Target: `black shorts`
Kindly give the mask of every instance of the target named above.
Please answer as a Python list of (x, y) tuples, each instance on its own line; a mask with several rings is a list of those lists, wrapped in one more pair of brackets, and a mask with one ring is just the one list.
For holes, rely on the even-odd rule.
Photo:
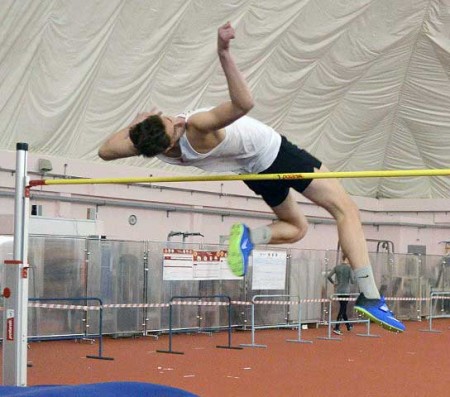
[[(291, 143), (283, 136), (278, 155), (270, 167), (258, 174), (269, 174), (314, 172), (314, 169), (321, 169), (321, 162), (305, 150), (299, 148)], [(301, 193), (308, 187), (312, 180), (310, 179), (295, 179), (291, 180), (268, 180), (244, 181), (245, 184), (258, 195), (262, 196), (264, 200), (271, 208), (279, 205), (287, 198), (290, 187)]]

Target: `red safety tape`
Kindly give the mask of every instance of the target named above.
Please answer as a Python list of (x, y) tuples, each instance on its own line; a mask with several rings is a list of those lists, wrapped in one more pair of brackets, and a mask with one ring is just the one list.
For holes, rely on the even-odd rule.
[(253, 303), (256, 304), (265, 304), (284, 305), (288, 305), (286, 304), (293, 305), (297, 305), (301, 303), (322, 303), (329, 302), (329, 300), (327, 299), (302, 299), (298, 301), (288, 301), (262, 300), (258, 300)]
[[(37, 308), (60, 309), (77, 310), (81, 310), (85, 311), (90, 310), (94, 310), (118, 308), (161, 308), (168, 307), (171, 305), (200, 306), (228, 306), (230, 302), (198, 301), (175, 301), (170, 304), (168, 303), (153, 303), (145, 304), (141, 303), (137, 304), (105, 304), (102, 306), (91, 306), (64, 304), (52, 304), (30, 302), (27, 306)], [(334, 301), (344, 300), (353, 301), (357, 298), (339, 298), (337, 297), (332, 299), (302, 299), (298, 301), (267, 300), (255, 301), (254, 304), (273, 305), (297, 305), (301, 303), (328, 303)], [(429, 297), (420, 298), (396, 297), (386, 297), (385, 300), (390, 301), (429, 301), (439, 299), (450, 300), (450, 295), (434, 295), (433, 298)], [(245, 305), (250, 306), (254, 303), (246, 301), (231, 301), (231, 304), (236, 305)], [(0, 307), (0, 311), (5, 309)]]
[(105, 304), (104, 303), (103, 308), (145, 308), (164, 307), (169, 307), (169, 303), (156, 303), (154, 304)]
[(54, 304), (36, 303), (30, 302), (27, 307), (40, 308), (56, 309), (83, 310), (85, 311), (90, 310), (97, 310), (101, 307), (97, 306), (88, 306), (78, 305), (58, 304)]

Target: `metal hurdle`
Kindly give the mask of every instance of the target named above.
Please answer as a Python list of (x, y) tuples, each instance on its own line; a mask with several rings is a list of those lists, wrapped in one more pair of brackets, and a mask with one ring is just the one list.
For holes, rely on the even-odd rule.
[(450, 314), (444, 315), (433, 315), (433, 301), (435, 301), (437, 307), (437, 301), (440, 299), (450, 299), (450, 291), (432, 291), (430, 294), (430, 298), (429, 321), (429, 325), (428, 329), (423, 329), (419, 330), (420, 332), (441, 333), (444, 331), (433, 329), (433, 319), (444, 318), (450, 318)]
[[(97, 334), (86, 334), (82, 337), (88, 336), (94, 338), (98, 338), (99, 342), (98, 347), (98, 355), (87, 355), (86, 358), (105, 360), (115, 360), (111, 357), (107, 357), (103, 356), (103, 336), (102, 332), (103, 316), (103, 303), (101, 299), (96, 297), (82, 297), (78, 298), (29, 298), (29, 302), (56, 302), (60, 301), (75, 302), (84, 302), (93, 301), (98, 302), (99, 306), (95, 307), (83, 307), (84, 310), (90, 309), (99, 311), (99, 329)], [(38, 307), (47, 307), (51, 308), (51, 305), (42, 305)]]
[[(172, 350), (172, 343), (173, 329), (172, 325), (173, 315), (173, 305), (195, 305), (210, 304), (220, 306), (225, 304), (228, 308), (228, 345), (224, 346), (220, 345), (215, 346), (218, 348), (230, 349), (234, 349), (241, 350), (241, 347), (236, 347), (231, 345), (231, 308), (232, 302), (230, 297), (225, 295), (209, 295), (205, 296), (175, 296), (170, 299), (169, 304), (169, 335), (168, 350), (155, 350), (159, 353), (180, 354), (184, 354), (184, 352), (176, 351)], [(200, 302), (204, 299), (224, 299), (228, 302), (208, 302), (210, 303)], [(197, 299), (197, 302), (187, 301), (186, 303), (181, 301), (186, 299)]]
[[(298, 334), (297, 339), (287, 339), (286, 342), (307, 343), (313, 343), (309, 340), (305, 340), (301, 338), (301, 302), (298, 296), (288, 295), (254, 295), (252, 299), (251, 312), (251, 344), (242, 344), (239, 346), (248, 347), (266, 348), (268, 345), (256, 344), (255, 341), (255, 333), (256, 329), (255, 322), (255, 304), (296, 304), (298, 307), (298, 324), (288, 324), (269, 326), (258, 327), (259, 328), (292, 328), (297, 326), (298, 330)], [(287, 298), (290, 300), (284, 301), (268, 301), (262, 302), (257, 300), (260, 298)], [(289, 301), (293, 298), (297, 298), (297, 301)]]
[[(323, 337), (317, 337), (317, 339), (328, 340), (333, 340), (340, 341), (343, 339), (338, 337), (333, 337), (332, 334), (331, 328), (333, 324), (354, 323), (366, 323), (367, 331), (364, 335), (359, 333), (355, 335), (365, 337), (373, 337), (375, 338), (380, 336), (378, 335), (370, 333), (370, 320), (368, 319), (349, 320), (347, 321), (341, 320), (343, 321), (332, 321), (332, 304), (334, 301), (345, 300), (352, 301), (357, 299), (355, 298), (342, 298), (337, 294), (332, 294), (330, 297), (329, 302), (328, 319), (327, 336)], [(358, 293), (350, 293), (345, 295), (356, 297), (360, 294)]]

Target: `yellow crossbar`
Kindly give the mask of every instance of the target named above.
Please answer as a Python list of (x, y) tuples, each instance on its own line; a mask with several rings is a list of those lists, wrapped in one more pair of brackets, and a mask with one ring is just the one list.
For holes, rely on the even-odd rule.
[(347, 178), (366, 178), (407, 177), (432, 176), (450, 176), (450, 169), (421, 169), (417, 170), (362, 171), (332, 172), (293, 173), (275, 174), (254, 174), (210, 175), (155, 177), (133, 177), (111, 178), (89, 178), (67, 179), (54, 179), (34, 180), (30, 181), (30, 186), (49, 185), (70, 185), (93, 184), (126, 184), (145, 183), (168, 182), (200, 182), (205, 181), (266, 180), (314, 179)]

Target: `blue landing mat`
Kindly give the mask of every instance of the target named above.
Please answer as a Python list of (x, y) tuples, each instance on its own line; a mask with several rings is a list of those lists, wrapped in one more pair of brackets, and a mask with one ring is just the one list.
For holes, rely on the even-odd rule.
[(3, 397), (96, 397), (200, 397), (189, 392), (179, 389), (166, 386), (147, 383), (135, 382), (109, 382), (105, 383), (74, 385), (66, 385), (34, 386), (28, 387), (0, 386), (0, 396)]

